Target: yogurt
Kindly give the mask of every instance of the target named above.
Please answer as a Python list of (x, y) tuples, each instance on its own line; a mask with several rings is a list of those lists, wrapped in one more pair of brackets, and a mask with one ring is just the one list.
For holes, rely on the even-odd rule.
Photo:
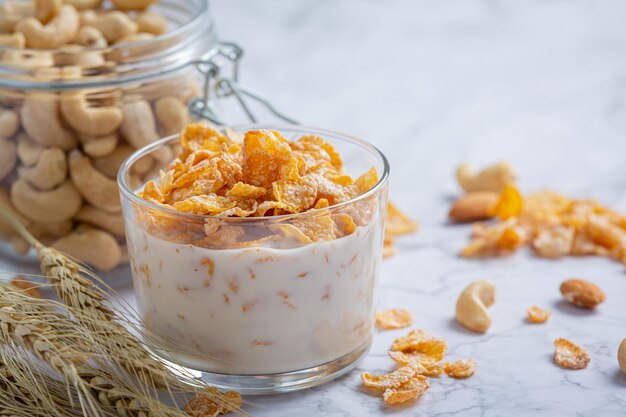
[(150, 333), (156, 334), (165, 354), (176, 362), (197, 370), (234, 375), (258, 375), (282, 373), (308, 369), (333, 361), (369, 345), (372, 337), (374, 310), (374, 291), (382, 250), (382, 220), (377, 216), (364, 226), (360, 226), (351, 234), (335, 240), (322, 241), (291, 249), (259, 247), (231, 249), (211, 249), (164, 240), (149, 233), (137, 223), (127, 222), (127, 237), (139, 310)]

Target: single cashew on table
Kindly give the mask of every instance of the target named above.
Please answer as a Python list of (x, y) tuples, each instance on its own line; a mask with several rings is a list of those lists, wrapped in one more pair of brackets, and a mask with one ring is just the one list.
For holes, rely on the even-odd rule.
[[(139, 83), (116, 83), (104, 88), (102, 73), (116, 73), (118, 67), (126, 64), (135, 49), (121, 50), (134, 42), (149, 42), (168, 32), (170, 22), (154, 8), (155, 0), (35, 0), (8, 0), (0, 4), (0, 68), (29, 71), (28, 81), (39, 87), (43, 81), (66, 83), (63, 89), (27, 88), (16, 90), (0, 86), (0, 206), (10, 211), (41, 241), (62, 250), (100, 270), (109, 270), (126, 261), (124, 227), (116, 178), (118, 170), (125, 159), (137, 149), (166, 136), (178, 133), (189, 123), (188, 102), (201, 92), (193, 69)], [(133, 172), (133, 182), (138, 185), (156, 172), (159, 163), (167, 163), (173, 155), (164, 152), (139, 164)], [(6, 224), (0, 222), (0, 238), (11, 244), (16, 252), (26, 254), (30, 247)], [(84, 87), (74, 88), (77, 81)]]
[(487, 280), (479, 280), (471, 283), (466, 287), (457, 300), (456, 311), (456, 320), (465, 327), (473, 331), (481, 333), (485, 333), (491, 325), (492, 320), (487, 308), (494, 304), (495, 300), (495, 284)]

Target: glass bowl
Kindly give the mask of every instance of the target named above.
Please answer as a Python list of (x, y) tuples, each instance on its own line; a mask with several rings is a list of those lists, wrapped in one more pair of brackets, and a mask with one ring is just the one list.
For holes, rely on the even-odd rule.
[[(335, 378), (353, 369), (370, 348), (374, 322), (374, 294), (381, 263), (389, 172), (387, 160), (376, 148), (365, 142), (339, 133), (307, 127), (253, 125), (235, 128), (240, 131), (263, 128), (277, 130), (290, 141), (307, 134), (318, 135), (331, 143), (342, 156), (346, 171), (356, 177), (373, 166), (378, 172), (380, 181), (366, 193), (335, 206), (294, 214), (264, 217), (218, 217), (177, 212), (141, 199), (137, 194), (146, 180), (159, 177), (156, 169), (140, 179), (136, 173), (146, 160), (158, 161), (158, 168), (163, 168), (177, 152), (178, 136), (168, 137), (137, 151), (122, 166), (118, 176), (131, 266), (139, 313), (150, 337), (147, 342), (165, 359), (200, 375), (211, 384), (249, 394), (262, 394), (307, 388)], [(332, 229), (345, 227), (352, 224), (351, 233), (339, 238), (332, 238)], [(301, 230), (312, 231), (319, 239), (308, 239)]]

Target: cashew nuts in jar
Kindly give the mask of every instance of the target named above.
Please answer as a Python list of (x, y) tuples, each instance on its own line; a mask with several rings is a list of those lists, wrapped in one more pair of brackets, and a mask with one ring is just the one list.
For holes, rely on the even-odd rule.
[[(15, 88), (0, 79), (0, 182), (0, 204), (9, 206), (31, 232), (45, 243), (54, 243), (69, 248), (78, 259), (101, 269), (111, 269), (124, 259), (121, 254), (125, 239), (116, 176), (119, 167), (130, 154), (166, 135), (178, 133), (189, 122), (188, 101), (201, 94), (195, 67), (188, 63), (172, 74), (161, 75), (161, 63), (154, 59), (176, 44), (159, 42), (158, 37), (181, 24), (181, 14), (170, 21), (159, 13), (169, 13), (173, 4), (180, 12), (188, 8), (188, 22), (198, 17), (189, 7), (198, 7), (185, 0), (160, 0), (169, 3), (162, 7), (150, 8), (156, 1), (123, 0), (115, 2), (96, 0), (10, 0), (0, 3), (0, 68), (29, 71), (29, 77), (17, 80), (23, 83), (30, 82), (33, 87)], [(132, 174), (138, 187), (150, 175), (158, 175), (158, 162), (169, 162), (173, 154), (164, 152), (140, 163)], [(92, 254), (74, 250), (72, 244), (93, 239), (99, 244), (106, 262), (98, 261)], [(0, 236), (22, 253), (27, 251), (28, 243), (0, 226)], [(144, 62), (149, 60), (154, 76), (138, 79), (135, 75), (146, 71)], [(198, 44), (189, 48), (190, 62), (196, 62), (198, 55)], [(215, 47), (205, 36), (202, 48)], [(129, 68), (134, 71), (128, 82), (124, 77)], [(41, 87), (52, 83), (60, 88)], [(134, 46), (134, 42), (141, 42), (142, 48)]]

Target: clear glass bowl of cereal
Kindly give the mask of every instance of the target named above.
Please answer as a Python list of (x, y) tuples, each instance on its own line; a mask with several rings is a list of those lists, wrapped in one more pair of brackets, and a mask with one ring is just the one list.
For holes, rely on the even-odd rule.
[[(253, 395), (302, 389), (331, 380), (351, 370), (370, 348), (372, 338), (375, 288), (381, 262), (388, 187), (389, 165), (384, 155), (369, 143), (341, 134), (316, 128), (260, 125), (218, 130), (202, 125), (190, 125), (181, 133), (145, 147), (131, 156), (123, 165), (118, 176), (137, 305), (146, 330), (146, 343), (166, 360), (196, 372), (212, 384)], [(139, 178), (141, 164), (163, 160), (162, 154), (177, 155), (173, 161)]]

